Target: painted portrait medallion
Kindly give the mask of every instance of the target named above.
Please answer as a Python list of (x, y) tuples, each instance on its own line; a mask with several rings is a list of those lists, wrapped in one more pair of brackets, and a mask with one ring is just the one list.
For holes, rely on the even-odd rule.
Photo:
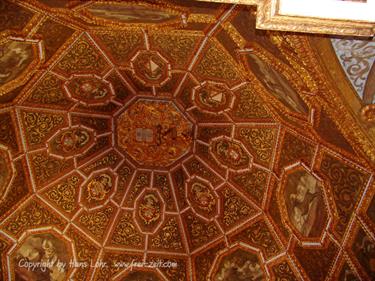
[(117, 21), (123, 23), (133, 24), (138, 23), (164, 23), (178, 18), (178, 15), (159, 9), (155, 9), (146, 6), (133, 4), (131, 5), (121, 4), (123, 5), (115, 4), (99, 4), (99, 3), (90, 6), (87, 10), (91, 15), (97, 18), (104, 19), (110, 21)]
[(218, 281), (259, 281), (266, 280), (265, 276), (258, 257), (256, 254), (246, 251), (242, 249), (238, 249), (233, 252), (221, 258), (220, 262), (216, 270), (213, 275), (211, 280)]
[(93, 134), (89, 131), (85, 129), (81, 128), (71, 128), (73, 129), (68, 128), (61, 131), (49, 142), (49, 146), (51, 153), (62, 156), (73, 156), (79, 154), (83, 152), (88, 148), (90, 143), (92, 143), (93, 139)]
[(69, 96), (78, 101), (84, 104), (92, 105), (103, 104), (108, 103), (112, 95), (112, 91), (109, 82), (103, 80), (98, 77), (89, 75), (85, 75), (83, 76), (74, 76), (71, 80), (67, 82), (66, 86)]
[(141, 99), (124, 111), (119, 117), (117, 121), (117, 140), (120, 147), (141, 165), (150, 166), (157, 166), (164, 167), (171, 164), (176, 160), (189, 151), (192, 143), (192, 133), (193, 129), (192, 125), (175, 106), (172, 102), (166, 102), (151, 100)]
[(33, 46), (31, 43), (20, 41), (10, 41), (0, 45), (0, 86), (1, 86), (14, 79), (20, 75), (29, 65), (33, 61), (34, 57)]
[(287, 176), (286, 185), (284, 191), (284, 198), (289, 221), (302, 237), (320, 237), (327, 221), (328, 216), (324, 200), (324, 196), (320, 182), (313, 176), (306, 171), (302, 170), (299, 170), (292, 173)]
[(35, 56), (35, 48), (34, 43), (26, 41), (17, 41), (10, 39), (0, 44), (0, 90), (21, 79), (21, 80), (30, 74), (26, 71), (31, 68), (35, 60), (40, 59)]
[[(35, 234), (28, 236), (14, 254), (13, 257), (15, 280), (27, 280), (50, 281), (65, 281), (67, 278), (67, 274), (69, 270), (69, 263), (71, 258), (68, 247), (65, 243), (54, 235), (48, 233), (44, 234)], [(32, 264), (38, 265), (32, 270), (25, 265)]]
[(292, 87), (288, 81), (280, 74), (255, 54), (247, 54), (247, 60), (249, 68), (268, 91), (271, 94), (288, 108), (292, 111), (303, 114), (308, 114), (308, 107), (298, 94)]
[(251, 159), (249, 155), (239, 142), (235, 141), (223, 137), (215, 140), (210, 143), (210, 150), (213, 155), (218, 161), (221, 164), (229, 168), (236, 170), (241, 169), (245, 169), (249, 167)]

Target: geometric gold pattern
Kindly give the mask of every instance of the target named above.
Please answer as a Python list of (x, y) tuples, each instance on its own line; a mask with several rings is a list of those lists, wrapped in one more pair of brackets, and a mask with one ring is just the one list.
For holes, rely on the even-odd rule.
[[(330, 81), (326, 67), (339, 75), (341, 65), (324, 65), (310, 43), (309, 35), (255, 30), (257, 11), (251, 7), (187, 1), (34, 1), (3, 0), (0, 7), (0, 280), (166, 280), (171, 281), (250, 280), (371, 280), (375, 275), (374, 263), (375, 197), (373, 145), (357, 123), (350, 108), (336, 88), (341, 87), (342, 81)], [(24, 268), (21, 260), (40, 265), (34, 271)]]
[[(160, 167), (172, 163), (188, 151), (191, 144), (192, 126), (190, 122), (182, 115), (172, 103), (147, 100), (138, 100), (135, 104), (131, 105), (119, 118), (117, 126), (118, 133), (117, 140), (120, 146), (135, 160), (140, 164), (149, 165), (156, 161)], [(149, 116), (150, 120), (142, 120), (143, 116)]]

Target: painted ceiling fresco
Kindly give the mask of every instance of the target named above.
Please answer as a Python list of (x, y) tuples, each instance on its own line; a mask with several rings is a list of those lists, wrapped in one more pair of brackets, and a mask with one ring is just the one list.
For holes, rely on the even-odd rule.
[(375, 76), (375, 69), (374, 65), (375, 57), (375, 41), (371, 40), (336, 39), (332, 39), (332, 44), (339, 60), (348, 78), (361, 99), (363, 100), (365, 104), (371, 104), (375, 103), (375, 90), (374, 86)]
[[(182, 1), (149, 1), (103, 2), (48, 0), (9, 1), (1, 0), (0, 8), (0, 280), (203, 280), (222, 281), (251, 280), (375, 280), (375, 223), (374, 144), (342, 96), (316, 52), (318, 47), (332, 42), (327, 38), (255, 30), (256, 10), (251, 7)], [(330, 58), (335, 60), (336, 71), (342, 71), (331, 46)]]

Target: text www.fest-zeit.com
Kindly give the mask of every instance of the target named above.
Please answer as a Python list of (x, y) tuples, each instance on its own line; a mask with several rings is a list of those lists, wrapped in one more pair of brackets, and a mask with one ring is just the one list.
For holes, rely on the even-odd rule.
[(31, 262), (26, 259), (21, 259), (18, 264), (19, 268), (20, 267), (26, 268), (31, 271), (38, 269), (44, 272), (49, 268), (56, 267), (60, 269), (67, 269), (67, 267), (74, 268), (86, 268), (90, 267), (101, 268), (107, 267), (124, 268), (138, 267), (149, 268), (177, 268), (177, 262), (166, 261), (162, 261), (158, 260), (159, 261), (141, 262), (132, 260), (131, 262), (125, 262), (119, 261), (109, 265), (107, 262), (99, 261), (94, 262), (96, 263), (82, 262), (70, 261), (69, 263), (58, 261), (54, 263), (50, 262)]

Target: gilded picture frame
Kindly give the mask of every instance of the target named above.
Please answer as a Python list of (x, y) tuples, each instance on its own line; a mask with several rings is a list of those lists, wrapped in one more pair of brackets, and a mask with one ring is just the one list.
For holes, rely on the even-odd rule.
[(249, 5), (257, 5), (257, 20), (256, 25), (257, 29), (286, 31), (312, 33), (372, 37), (375, 33), (375, 16), (371, 11), (375, 10), (375, 0), (364, 0), (360, 1), (356, 0), (319, 0), (315, 1), (307, 0), (197, 0), (200, 1)]

